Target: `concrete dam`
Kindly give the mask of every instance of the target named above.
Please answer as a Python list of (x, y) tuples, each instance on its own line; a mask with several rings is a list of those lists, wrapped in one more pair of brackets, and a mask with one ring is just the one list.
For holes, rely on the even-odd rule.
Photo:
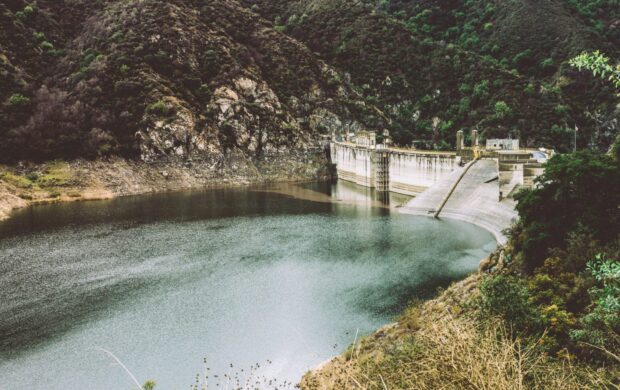
[[(503, 231), (511, 226), (517, 219), (513, 195), (521, 189), (534, 187), (535, 178), (543, 173), (542, 164), (533, 158), (535, 151), (520, 150), (513, 140), (493, 140), (487, 141), (487, 148), (478, 148), (476, 136), (473, 148), (464, 148), (462, 134), (457, 138), (457, 152), (433, 152), (392, 148), (380, 145), (333, 141), (330, 145), (332, 162), (336, 167), (338, 179), (348, 181), (384, 192), (393, 192), (416, 197), (399, 209), (404, 213), (438, 218), (443, 217), (465, 221), (487, 229), (494, 235), (499, 244), (505, 244), (507, 239)], [(504, 141), (511, 141), (511, 146), (504, 149), (494, 149)]]
[(331, 153), (332, 163), (336, 165), (338, 179), (352, 182), (367, 187), (375, 188), (379, 191), (389, 191), (414, 196), (418, 195), (448, 176), (459, 166), (461, 159), (456, 153), (444, 152), (428, 152), (390, 148), (374, 148), (343, 142), (331, 142)]

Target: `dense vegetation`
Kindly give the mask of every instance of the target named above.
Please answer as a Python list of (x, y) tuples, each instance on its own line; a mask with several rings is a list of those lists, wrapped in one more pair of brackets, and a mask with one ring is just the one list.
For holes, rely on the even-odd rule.
[[(556, 156), (547, 163), (545, 173), (539, 178), (537, 187), (520, 193), (517, 198), (520, 221), (513, 230), (507, 271), (486, 279), (481, 286), (483, 307), (488, 314), (499, 315), (517, 331), (534, 338), (543, 350), (554, 355), (575, 355), (582, 359), (614, 364), (620, 363), (620, 136), (607, 154), (588, 151)], [(590, 69), (594, 74), (607, 79), (611, 85), (619, 89), (617, 68), (609, 64), (609, 60), (597, 53), (583, 54), (571, 61), (573, 65)]]
[[(358, 128), (389, 129), (398, 143), (427, 148), (450, 148), (456, 129), (478, 127), (484, 136), (519, 136), (526, 145), (571, 150), (573, 126), (580, 127), (579, 146), (608, 146), (618, 132), (618, 98), (605, 82), (567, 65), (567, 60), (583, 51), (598, 48), (615, 60), (620, 56), (617, 0), (488, 1), (326, 0), (298, 1), (254, 0), (39, 1), (9, 0), (0, 3), (0, 154), (2, 161), (108, 155), (139, 156), (145, 144), (151, 155), (200, 155), (239, 150), (253, 159), (264, 155), (262, 137), (275, 149), (304, 144), (319, 134)], [(221, 87), (231, 89), (241, 76), (257, 82), (263, 91), (241, 100), (242, 112), (234, 117), (220, 118)], [(276, 95), (266, 105), (261, 99), (269, 89)], [(328, 123), (313, 123), (320, 117), (329, 117)]]
[(620, 156), (599, 154), (588, 151), (554, 157), (550, 160), (538, 188), (520, 193), (518, 207), (521, 218), (514, 232), (508, 256), (510, 265), (506, 271), (485, 281), (481, 288), (485, 309), (492, 314), (498, 314), (517, 331), (538, 339), (542, 349), (553, 354), (573, 354), (582, 358), (619, 363), (620, 349), (620, 207)]
[(484, 137), (507, 136), (520, 137), (526, 145), (554, 147), (563, 151), (571, 150), (573, 127), (581, 129), (580, 146), (593, 145), (608, 146), (617, 132), (617, 99), (610, 86), (568, 66), (567, 60), (585, 50), (600, 48), (614, 58), (618, 57), (618, 11), (614, 1), (513, 1), (491, 2), (478, 0), (458, 1), (388, 1), (330, 1), (324, 0), (300, 1), (244, 0), (247, 5), (271, 20), (284, 31), (306, 44), (347, 74), (369, 102), (379, 105), (393, 120), (390, 128), (397, 141), (405, 144), (415, 141), (417, 146), (441, 148), (452, 145), (454, 131), (463, 128), (479, 127)]
[(300, 43), (272, 29), (270, 24), (233, 1), (174, 0), (122, 1), (38, 1), (10, 0), (0, 4), (0, 160), (90, 157), (113, 154), (136, 156), (147, 148), (152, 155), (179, 155), (196, 158), (233, 151), (244, 153), (250, 158), (260, 158), (270, 149), (303, 148), (320, 133), (328, 131), (330, 119), (344, 127), (362, 115), (367, 121), (362, 125), (371, 127), (382, 119), (363, 105), (332, 70)]

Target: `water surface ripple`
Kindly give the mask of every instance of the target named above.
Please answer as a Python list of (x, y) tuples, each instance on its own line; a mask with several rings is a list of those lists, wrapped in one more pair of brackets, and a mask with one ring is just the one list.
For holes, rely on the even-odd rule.
[[(0, 227), (0, 390), (52, 390), (59, 389), (129, 390), (134, 386), (123, 370), (95, 347), (99, 346), (114, 352), (140, 380), (155, 379), (162, 390), (188, 388), (202, 369), (203, 357), (208, 357), (212, 375), (228, 372), (230, 362), (240, 369), (269, 360), (273, 363), (261, 365), (260, 375), (296, 381), (306, 370), (347, 348), (358, 329), (365, 334), (393, 320), (411, 299), (431, 296), (438, 287), (469, 274), (495, 245), (491, 234), (469, 224), (402, 215), (369, 201), (372, 192), (353, 186), (316, 184), (304, 189), (339, 198), (337, 203), (291, 198), (281, 191), (223, 190), (143, 196), (99, 202), (52, 205), (22, 210)], [(351, 205), (344, 202), (346, 198), (356, 199)]]

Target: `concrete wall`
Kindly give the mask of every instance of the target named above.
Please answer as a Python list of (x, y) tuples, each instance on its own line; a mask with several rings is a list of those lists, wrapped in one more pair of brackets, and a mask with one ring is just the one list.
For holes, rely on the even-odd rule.
[(363, 147), (351, 146), (347, 146), (336, 143), (331, 143), (331, 155), (332, 163), (336, 165), (337, 169), (338, 179), (351, 182), (368, 187), (375, 188), (375, 169), (372, 159), (374, 151)]
[(523, 170), (523, 178), (524, 182), (523, 184), (524, 188), (528, 188), (529, 189), (534, 188), (535, 184), (535, 179), (542, 175), (544, 173), (544, 169), (543, 164), (537, 163), (531, 163), (529, 164), (525, 164)]
[[(381, 190), (389, 188), (391, 192), (409, 195), (418, 195), (448, 175), (458, 167), (460, 158), (450, 153), (432, 153), (401, 151), (394, 149), (384, 149), (378, 150), (361, 147), (355, 145), (339, 143), (331, 143), (331, 150), (332, 163), (336, 165), (339, 179), (374, 188), (379, 186)], [(388, 186), (385, 188), (385, 176), (387, 172)], [(387, 169), (384, 168), (387, 161)]]
[(517, 163), (499, 162), (499, 189), (501, 198), (510, 197), (513, 193), (523, 186), (524, 180), (524, 175), (523, 164)]
[(499, 161), (499, 185), (502, 198), (511, 197), (521, 189), (530, 189), (534, 187), (535, 183), (535, 179), (544, 173), (544, 169), (543, 164), (537, 163), (509, 162), (505, 162)]
[(430, 154), (416, 153), (394, 152), (390, 154), (390, 164), (389, 173), (390, 191), (410, 195), (418, 195), (439, 181), (448, 176), (458, 167), (460, 159), (453, 155), (445, 154)]
[(498, 185), (496, 180), (497, 174), (497, 161), (493, 159), (484, 159), (470, 163), (470, 168), (466, 173), (464, 168), (458, 168), (450, 175), (436, 184), (430, 189), (412, 200), (399, 210), (404, 213), (432, 217), (445, 200), (444, 206), (438, 218), (447, 218), (465, 221), (479, 226), (491, 232), (499, 243), (503, 245), (507, 242), (507, 238), (502, 231), (511, 226), (516, 220), (517, 214), (514, 209), (515, 203), (510, 199), (503, 199), (500, 203)]

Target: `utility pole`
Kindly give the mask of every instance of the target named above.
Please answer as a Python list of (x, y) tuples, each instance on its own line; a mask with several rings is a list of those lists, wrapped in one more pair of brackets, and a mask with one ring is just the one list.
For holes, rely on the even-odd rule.
[(578, 151), (577, 150), (577, 136), (578, 128), (576, 124), (575, 123), (574, 134), (574, 152)]

